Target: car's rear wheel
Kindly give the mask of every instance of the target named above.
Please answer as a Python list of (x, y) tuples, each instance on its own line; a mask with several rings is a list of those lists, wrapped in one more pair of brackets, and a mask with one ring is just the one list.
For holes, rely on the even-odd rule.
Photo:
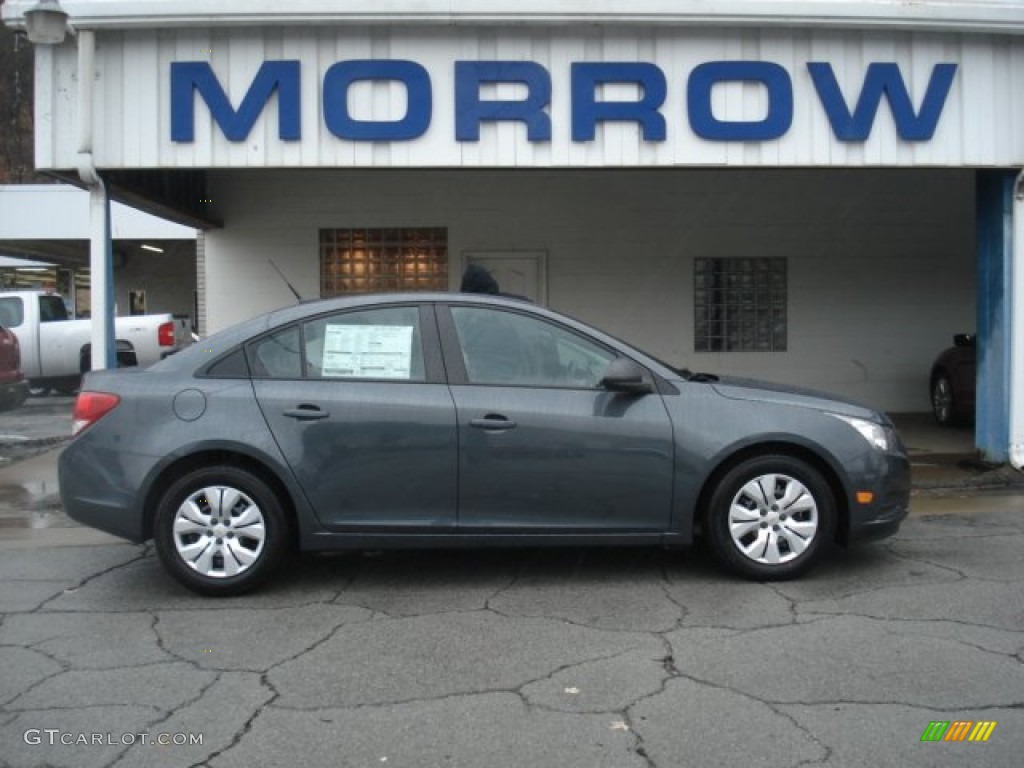
[(957, 405), (951, 380), (945, 372), (940, 372), (933, 379), (931, 397), (934, 418), (941, 426), (954, 426), (957, 422)]
[(247, 470), (231, 466), (216, 466), (193, 471), (176, 480), (160, 498), (154, 520), (154, 538), (159, 557), (171, 575), (187, 587), (199, 593), (214, 596), (228, 596), (248, 591), (265, 581), (281, 563), (288, 551), (288, 520), (278, 497), (264, 481)]
[(775, 580), (800, 576), (815, 564), (833, 537), (836, 517), (836, 506), (832, 491), (820, 472), (804, 461), (784, 455), (766, 455), (746, 460), (726, 472), (714, 490), (709, 504), (708, 535), (715, 554), (725, 566), (744, 577), (759, 580)]

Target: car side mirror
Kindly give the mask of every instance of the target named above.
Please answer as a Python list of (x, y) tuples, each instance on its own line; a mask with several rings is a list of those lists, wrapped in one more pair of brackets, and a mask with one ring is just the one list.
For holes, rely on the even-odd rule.
[(643, 367), (628, 358), (618, 357), (609, 364), (602, 377), (600, 385), (608, 391), (633, 394), (645, 394), (653, 392), (653, 384), (649, 375)]

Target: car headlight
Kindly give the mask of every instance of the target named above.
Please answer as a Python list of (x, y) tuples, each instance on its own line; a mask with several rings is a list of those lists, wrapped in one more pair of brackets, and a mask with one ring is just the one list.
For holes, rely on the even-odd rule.
[(898, 442), (893, 430), (881, 424), (863, 419), (837, 414), (830, 414), (851, 426), (873, 447), (881, 451), (894, 451)]

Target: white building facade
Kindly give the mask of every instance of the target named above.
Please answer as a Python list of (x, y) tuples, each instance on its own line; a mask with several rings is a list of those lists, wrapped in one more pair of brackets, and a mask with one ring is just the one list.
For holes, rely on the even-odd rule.
[[(697, 0), (618, 2), (424, 0), (418, 3), (330, 2), (62, 2), (72, 24), (96, 32), (92, 120), (94, 165), (127, 183), (162, 172), (192, 179), (193, 199), (161, 197), (152, 183), (139, 186), (166, 211), (179, 204), (189, 222), (207, 223), (200, 263), (204, 327), (208, 333), (293, 300), (271, 260), (305, 297), (368, 290), (457, 288), (464, 265), (475, 260), (494, 270), (504, 287), (606, 328), (672, 362), (698, 370), (754, 376), (823, 388), (896, 412), (929, 409), (929, 364), (955, 333), (980, 331), (985, 398), (978, 442), (998, 455), (1012, 440), (981, 433), (1008, 415), (1013, 313), (987, 284), (995, 273), (1010, 296), (1013, 180), (1024, 163), (1024, 5), (1014, 2), (728, 2), (719, 10)], [(59, 172), (77, 168), (78, 100), (76, 42), (37, 48), (36, 141), (38, 167)], [(4, 20), (17, 26), (31, 2), (7, 2)], [(1010, 206), (1009, 230), (1000, 203), (981, 205), (983, 187)]]

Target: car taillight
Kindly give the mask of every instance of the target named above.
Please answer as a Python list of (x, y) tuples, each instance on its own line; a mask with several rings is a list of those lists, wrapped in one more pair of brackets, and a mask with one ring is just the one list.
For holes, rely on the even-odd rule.
[(174, 346), (175, 342), (174, 322), (164, 322), (158, 328), (158, 342), (159, 346)]
[(74, 405), (72, 435), (76, 435), (114, 409), (120, 403), (120, 398), (116, 395), (106, 393), (85, 391), (78, 395)]

